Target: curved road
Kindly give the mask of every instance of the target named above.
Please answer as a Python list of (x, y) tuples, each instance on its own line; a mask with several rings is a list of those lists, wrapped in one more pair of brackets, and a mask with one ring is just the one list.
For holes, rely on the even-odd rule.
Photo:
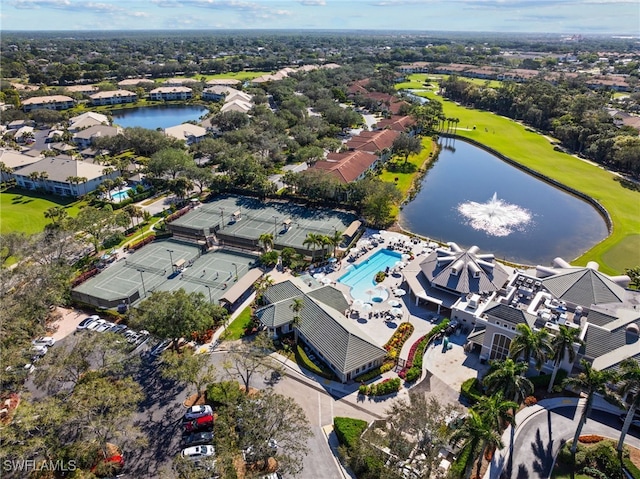
[[(557, 454), (564, 443), (573, 438), (578, 422), (581, 409), (574, 406), (567, 406), (551, 410), (547, 409), (536, 414), (526, 421), (517, 429), (511, 455), (506, 457), (506, 463), (501, 475), (503, 462), (499, 460), (492, 462), (491, 468), (484, 477), (491, 479), (548, 479)], [(621, 425), (618, 416), (607, 412), (594, 410), (583, 429), (582, 434), (596, 434), (615, 439), (619, 437)], [(624, 442), (640, 448), (640, 440), (637, 430), (631, 430)], [(510, 445), (505, 440), (505, 446)]]

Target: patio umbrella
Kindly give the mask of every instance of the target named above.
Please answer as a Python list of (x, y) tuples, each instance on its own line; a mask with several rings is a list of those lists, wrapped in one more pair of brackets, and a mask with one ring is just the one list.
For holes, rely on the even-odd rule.
[(405, 261), (406, 261), (410, 259), (410, 255), (405, 253), (403, 254), (402, 255), (402, 260)]
[(364, 312), (365, 311), (369, 311), (373, 308), (372, 304), (368, 303), (363, 303), (361, 307), (359, 309)]
[(406, 291), (403, 289), (399, 288), (395, 290), (394, 293), (397, 296), (402, 296), (406, 294)]
[(325, 277), (325, 274), (323, 273), (315, 273), (314, 275), (313, 273), (313, 278), (317, 279), (321, 279)]
[(390, 313), (394, 316), (402, 316), (403, 314), (403, 310), (400, 308), (392, 308), (390, 311)]
[(335, 263), (337, 262), (337, 258), (333, 257), (329, 258), (328, 262), (331, 263)]
[(398, 268), (402, 266), (403, 265), (405, 264), (401, 261), (399, 260), (395, 262), (394, 267)]
[(320, 279), (320, 282), (326, 285), (327, 285), (333, 282), (332, 281), (330, 278), (326, 277)]
[(393, 299), (389, 301), (388, 300), (388, 304), (393, 307), (396, 308), (400, 306), (402, 304), (397, 300)]
[(378, 233), (374, 234), (373, 233), (372, 238), (373, 238), (377, 240), (378, 240), (382, 239), (382, 235)]
[(357, 300), (354, 300), (351, 306), (354, 308), (360, 308), (364, 303), (364, 301), (360, 299), (355, 299)]

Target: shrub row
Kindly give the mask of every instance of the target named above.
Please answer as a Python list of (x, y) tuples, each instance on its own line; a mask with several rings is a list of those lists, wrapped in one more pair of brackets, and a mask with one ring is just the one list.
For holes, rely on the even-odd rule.
[[(551, 377), (551, 374), (544, 374), (527, 378), (532, 382), (534, 388), (548, 388)], [(555, 385), (560, 385), (567, 376), (567, 372), (563, 369), (559, 369), (557, 373), (556, 378), (554, 382)]]
[(129, 246), (128, 249), (135, 251), (152, 242), (156, 239), (155, 235), (150, 235), (140, 241)]
[(370, 396), (382, 396), (386, 395), (391, 394), (400, 390), (402, 383), (401, 378), (387, 378), (380, 383), (376, 384), (375, 383), (368, 386), (366, 385), (361, 385), (359, 388), (359, 394)]
[(477, 403), (482, 396), (482, 392), (480, 388), (480, 381), (476, 378), (471, 378), (466, 380), (462, 383), (460, 392), (461, 396), (468, 400), (472, 404)]
[(362, 434), (367, 427), (367, 422), (363, 420), (344, 417), (334, 417), (334, 430), (340, 443), (350, 449), (354, 447)]
[(90, 270), (81, 274), (76, 278), (72, 281), (72, 287), (75, 287), (81, 284), (90, 278), (98, 274), (99, 270), (96, 268), (94, 268)]
[(181, 209), (173, 213), (166, 217), (165, 222), (169, 223), (179, 218), (184, 215), (191, 210), (191, 206), (187, 206), (187, 207)]
[(379, 376), (385, 372), (392, 370), (395, 365), (395, 362), (387, 361), (377, 368), (371, 370), (354, 378), (354, 381), (359, 382), (366, 382)]
[(640, 479), (640, 468), (637, 467), (628, 457), (624, 457), (623, 460), (623, 466), (626, 471), (634, 478), (632, 479)]
[(441, 323), (437, 325), (428, 333), (417, 340), (410, 349), (407, 362), (404, 368), (399, 372), (399, 376), (409, 382), (416, 380), (421, 376), (423, 358), (425, 349), (433, 338), (444, 330), (445, 330), (449, 323), (449, 319), (445, 319)]
[(389, 358), (395, 361), (398, 357), (405, 342), (410, 337), (414, 330), (414, 326), (408, 322), (406, 323), (402, 323), (394, 333), (387, 343), (383, 347), (388, 353)]

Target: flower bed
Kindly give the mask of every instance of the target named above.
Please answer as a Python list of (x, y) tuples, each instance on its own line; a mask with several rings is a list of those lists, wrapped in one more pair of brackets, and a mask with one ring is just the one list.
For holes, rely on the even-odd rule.
[(388, 356), (390, 359), (397, 360), (403, 346), (407, 339), (410, 337), (414, 330), (414, 326), (409, 323), (402, 323), (394, 333), (387, 343), (382, 347), (388, 352)]
[(86, 281), (90, 278), (98, 274), (99, 270), (97, 268), (93, 268), (93, 269), (83, 273), (76, 278), (72, 281), (72, 287), (75, 287), (81, 284)]
[(379, 383), (375, 384), (375, 383), (368, 386), (366, 385), (361, 385), (359, 388), (359, 394), (370, 396), (382, 396), (390, 394), (397, 392), (400, 388), (402, 383), (400, 378), (388, 378)]
[(165, 222), (168, 223), (174, 221), (184, 215), (191, 210), (191, 206), (190, 206), (183, 208), (172, 214), (166, 217)]
[(156, 239), (155, 235), (151, 235), (136, 243), (132, 244), (129, 248), (131, 250), (135, 251), (150, 243)]
[(410, 349), (407, 361), (404, 368), (398, 374), (401, 378), (406, 379), (408, 371), (415, 369), (409, 376), (410, 378), (417, 379), (421, 376), (422, 364), (424, 352), (427, 346), (431, 340), (448, 326), (449, 320), (445, 319), (428, 333), (417, 340)]

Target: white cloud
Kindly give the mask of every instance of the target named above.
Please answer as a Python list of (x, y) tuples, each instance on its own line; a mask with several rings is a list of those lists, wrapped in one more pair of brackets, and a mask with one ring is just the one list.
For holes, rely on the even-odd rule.
[(299, 0), (298, 3), (305, 6), (326, 6), (326, 1), (324, 0)]

